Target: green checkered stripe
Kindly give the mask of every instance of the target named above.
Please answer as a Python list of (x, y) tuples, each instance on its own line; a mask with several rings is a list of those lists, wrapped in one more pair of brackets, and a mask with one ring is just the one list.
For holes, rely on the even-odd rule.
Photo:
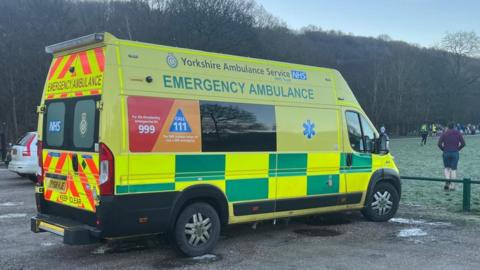
[(205, 180), (225, 180), (225, 175), (226, 155), (222, 154), (217, 155), (177, 155), (175, 163), (176, 164), (175, 177), (176, 182), (194, 181)]
[(347, 174), (352, 173), (358, 173), (371, 172), (372, 170), (372, 155), (368, 153), (353, 153), (352, 160), (352, 164), (355, 166), (349, 167), (346, 164), (347, 156), (346, 152), (341, 154), (340, 167), (340, 172), (343, 173)]
[(128, 185), (116, 186), (116, 190), (117, 194), (138, 193), (158, 192), (165, 191), (174, 191), (175, 189), (175, 183), (158, 183), (154, 184), (148, 184)]
[[(308, 153), (270, 153), (269, 158), (268, 177), (264, 178), (230, 179), (225, 179), (226, 163), (226, 155), (222, 154), (177, 155), (175, 162), (176, 166), (175, 175), (175, 182), (190, 182), (194, 181), (200, 184), (203, 181), (225, 181), (225, 190), (227, 198), (229, 202), (234, 202), (258, 200), (264, 200), (268, 199), (270, 179), (297, 176), (307, 176), (307, 186), (306, 195), (313, 195), (334, 194), (339, 192), (339, 174), (316, 175), (307, 175), (307, 169)], [(340, 158), (340, 173), (370, 172), (372, 165), (371, 155), (363, 154), (354, 154), (352, 163), (358, 165), (352, 168), (346, 167), (346, 155), (341, 153)], [(175, 191), (175, 183), (159, 183), (157, 184), (152, 184), (121, 186), (117, 186), (117, 193), (161, 192), (162, 191)]]

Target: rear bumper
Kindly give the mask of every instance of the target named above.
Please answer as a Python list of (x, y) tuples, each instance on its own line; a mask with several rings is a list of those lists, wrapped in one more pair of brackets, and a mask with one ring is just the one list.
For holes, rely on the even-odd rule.
[(13, 161), (13, 160), (9, 162), (8, 169), (9, 170), (16, 173), (27, 174), (36, 174), (38, 168), (36, 164), (34, 164), (23, 162)]
[[(32, 218), (32, 232), (49, 231), (60, 236), (63, 230), (64, 243), (76, 242), (70, 240), (70, 233), (84, 234), (86, 230), (91, 240), (121, 237), (166, 232), (170, 222), (169, 216), (173, 204), (176, 200), (178, 192), (148, 193), (117, 196), (105, 196), (101, 197), (100, 203), (97, 207), (96, 212), (91, 212), (50, 201), (44, 199), (44, 191), (43, 187), (37, 185), (35, 193), (38, 215)], [(57, 227), (52, 227), (44, 224), (50, 224)]]
[(74, 245), (78, 245), (95, 243), (100, 241), (101, 232), (94, 227), (79, 223), (69, 219), (61, 218), (55, 216), (51, 216), (43, 214), (39, 214), (36, 216), (31, 218), (31, 231), (35, 233), (45, 232), (46, 231), (62, 237), (65, 244)]

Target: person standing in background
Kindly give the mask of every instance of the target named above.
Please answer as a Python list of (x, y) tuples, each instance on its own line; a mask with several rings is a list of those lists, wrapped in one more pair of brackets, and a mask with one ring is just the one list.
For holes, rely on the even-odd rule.
[(380, 128), (380, 137), (383, 136), (385, 136), (386, 140), (385, 139), (386, 146), (385, 144), (386, 148), (384, 149), (389, 149), (389, 137), (387, 133), (386, 134), (386, 129), (384, 125), (383, 124)]
[(443, 153), (444, 173), (445, 177), (447, 180), (445, 184), (444, 189), (446, 191), (455, 189), (454, 184), (447, 179), (456, 179), (456, 174), (459, 158), (459, 151), (466, 145), (463, 136), (459, 131), (454, 128), (454, 123), (449, 123), (447, 126), (447, 130), (441, 135), (438, 141), (438, 146)]
[(437, 136), (437, 128), (436, 124), (432, 124), (432, 136)]
[(428, 135), (428, 128), (427, 124), (422, 124), (420, 131), (420, 134), (422, 139), (420, 145), (422, 145), (422, 146), (426, 144)]

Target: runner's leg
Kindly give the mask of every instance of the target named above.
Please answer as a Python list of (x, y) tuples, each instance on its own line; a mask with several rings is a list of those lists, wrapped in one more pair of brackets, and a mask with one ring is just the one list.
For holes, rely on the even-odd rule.
[[(444, 168), (444, 173), (445, 179), (450, 179), (451, 174), (450, 172), (450, 168)], [(450, 186), (450, 182), (448, 181), (446, 181), (444, 188), (444, 190), (448, 190)]]
[[(450, 170), (450, 179), (456, 179), (456, 170), (452, 170), (454, 169)], [(455, 185), (452, 181), (449, 186), (450, 191), (451, 190), (454, 190), (455, 189)]]

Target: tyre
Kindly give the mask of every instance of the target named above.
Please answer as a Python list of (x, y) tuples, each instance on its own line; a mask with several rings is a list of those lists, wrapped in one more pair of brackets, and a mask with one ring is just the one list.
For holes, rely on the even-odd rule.
[(29, 180), (30, 180), (34, 183), (37, 183), (37, 176), (34, 174), (29, 174), (28, 176)]
[(378, 222), (383, 222), (387, 221), (393, 217), (397, 211), (399, 206), (399, 202), (400, 198), (398, 192), (395, 187), (391, 184), (387, 182), (380, 182), (375, 185), (372, 193), (370, 195), (366, 200), (365, 207), (362, 211), (362, 213), (368, 220)]
[(211, 205), (201, 202), (197, 202), (186, 207), (180, 214), (177, 219), (174, 229), (174, 243), (178, 250), (186, 256), (193, 257), (203, 255), (211, 251), (215, 245), (219, 238), (221, 226), (220, 225), (220, 220), (217, 212)]

